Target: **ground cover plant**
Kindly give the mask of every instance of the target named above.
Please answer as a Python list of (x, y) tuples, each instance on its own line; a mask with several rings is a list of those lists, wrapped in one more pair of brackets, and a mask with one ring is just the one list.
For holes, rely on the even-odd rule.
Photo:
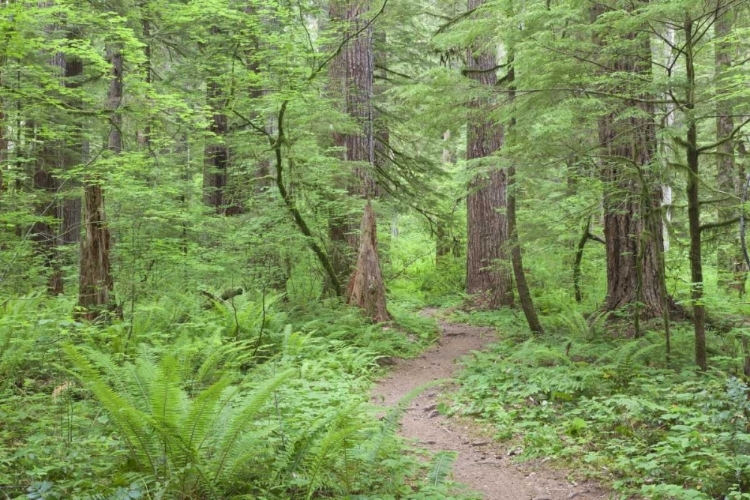
[[(508, 449), (520, 449), (519, 459), (557, 459), (569, 465), (571, 460), (579, 465), (578, 473), (605, 481), (625, 496), (634, 494), (647, 498), (672, 499), (746, 498), (750, 469), (750, 408), (747, 383), (737, 368), (743, 362), (741, 353), (716, 355), (711, 362), (724, 367), (703, 375), (692, 366), (690, 332), (685, 326), (674, 329), (671, 355), (667, 358), (663, 336), (653, 331), (638, 339), (614, 337), (612, 328), (594, 318), (585, 319), (573, 309), (554, 318), (559, 325), (557, 333), (541, 339), (519, 330), (517, 320), (507, 315), (457, 315), (480, 324), (502, 324), (504, 331), (516, 332), (486, 350), (467, 359), (452, 411), (476, 417), (487, 424), (497, 439), (507, 442)], [(710, 344), (720, 345), (721, 338)]]

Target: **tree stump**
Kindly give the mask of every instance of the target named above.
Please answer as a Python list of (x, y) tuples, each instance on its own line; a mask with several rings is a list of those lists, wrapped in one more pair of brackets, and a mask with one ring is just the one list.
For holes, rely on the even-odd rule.
[(358, 306), (369, 317), (375, 322), (385, 322), (391, 319), (386, 307), (386, 294), (377, 252), (377, 232), (375, 216), (369, 199), (364, 210), (362, 222), (357, 264), (347, 289), (347, 304)]

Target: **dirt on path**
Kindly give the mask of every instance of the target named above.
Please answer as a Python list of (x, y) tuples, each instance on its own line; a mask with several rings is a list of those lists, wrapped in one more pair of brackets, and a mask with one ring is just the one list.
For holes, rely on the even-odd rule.
[[(440, 415), (435, 409), (440, 393), (447, 388), (439, 386), (425, 391), (412, 402), (401, 421), (400, 434), (421, 447), (433, 452), (444, 451), (458, 452), (453, 468), (453, 479), (482, 494), (485, 500), (584, 500), (607, 499), (611, 495), (594, 484), (588, 483), (575, 484), (568, 481), (564, 472), (533, 465), (520, 466), (513, 464), (507, 450), (500, 444), (479, 436), (464, 423)], [(411, 391), (431, 381), (452, 377), (458, 368), (457, 362), (462, 356), (481, 349), (496, 338), (495, 329), (439, 322), (442, 335), (438, 343), (418, 358), (410, 360), (397, 360), (393, 369), (388, 376), (379, 382), (373, 392), (374, 403), (392, 407)], [(422, 314), (433, 315), (436, 310), (427, 310)]]

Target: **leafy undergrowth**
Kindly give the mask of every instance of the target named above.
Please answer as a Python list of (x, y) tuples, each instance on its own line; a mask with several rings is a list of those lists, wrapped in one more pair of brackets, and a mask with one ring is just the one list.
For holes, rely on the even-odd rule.
[(381, 370), (377, 362), (381, 356), (415, 355), (435, 338), (435, 321), (412, 317), (393, 308), (398, 321), (387, 327), (369, 324), (350, 309), (331, 304), (312, 310), (284, 310), (279, 301), (263, 300), (248, 294), (229, 302), (214, 303), (189, 295), (142, 304), (127, 321), (97, 326), (76, 321), (70, 314), (73, 305), (65, 298), (50, 299), (36, 296), (8, 299), (0, 303), (0, 487), (4, 498), (47, 499), (297, 499), (324, 498), (433, 499), (460, 498), (445, 473), (449, 461), (444, 458), (425, 465), (416, 452), (410, 452), (395, 434), (398, 411), (381, 421), (367, 402), (372, 380)]
[(496, 439), (509, 440), (522, 448), (521, 458), (549, 457), (575, 463), (588, 475), (611, 484), (625, 496), (633, 494), (656, 499), (750, 499), (750, 406), (748, 385), (732, 373), (740, 361), (733, 356), (727, 339), (712, 338), (712, 345), (725, 344), (722, 355), (713, 357), (711, 365), (724, 367), (702, 375), (691, 369), (691, 332), (686, 328), (674, 329), (672, 356), (667, 365), (663, 336), (653, 332), (640, 339), (616, 338), (599, 317), (586, 320), (573, 313), (548, 321), (551, 330), (560, 332), (537, 338), (522, 332), (517, 319), (507, 313), (459, 313), (452, 319), (502, 327), (504, 340), (466, 360), (466, 368), (461, 374), (455, 411), (481, 419), (496, 428)]

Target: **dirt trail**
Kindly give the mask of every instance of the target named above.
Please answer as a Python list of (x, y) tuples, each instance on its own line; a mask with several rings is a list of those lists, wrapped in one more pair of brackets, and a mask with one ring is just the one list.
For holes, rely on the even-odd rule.
[[(544, 467), (518, 466), (512, 463), (507, 450), (486, 438), (482, 438), (471, 432), (467, 426), (438, 414), (435, 407), (439, 394), (446, 388), (438, 387), (427, 390), (414, 400), (402, 419), (401, 434), (424, 448), (434, 452), (443, 450), (459, 452), (453, 468), (453, 479), (483, 494), (484, 500), (589, 500), (610, 498), (608, 494), (593, 484), (572, 484), (566, 480), (563, 472), (550, 470)], [(481, 349), (496, 338), (494, 329), (440, 322), (442, 336), (438, 344), (414, 360), (398, 360), (392, 372), (377, 385), (373, 392), (373, 398), (376, 403), (392, 406), (412, 390), (430, 381), (452, 377), (458, 368), (456, 363), (462, 356)], [(424, 314), (434, 315), (435, 310), (426, 310)]]

